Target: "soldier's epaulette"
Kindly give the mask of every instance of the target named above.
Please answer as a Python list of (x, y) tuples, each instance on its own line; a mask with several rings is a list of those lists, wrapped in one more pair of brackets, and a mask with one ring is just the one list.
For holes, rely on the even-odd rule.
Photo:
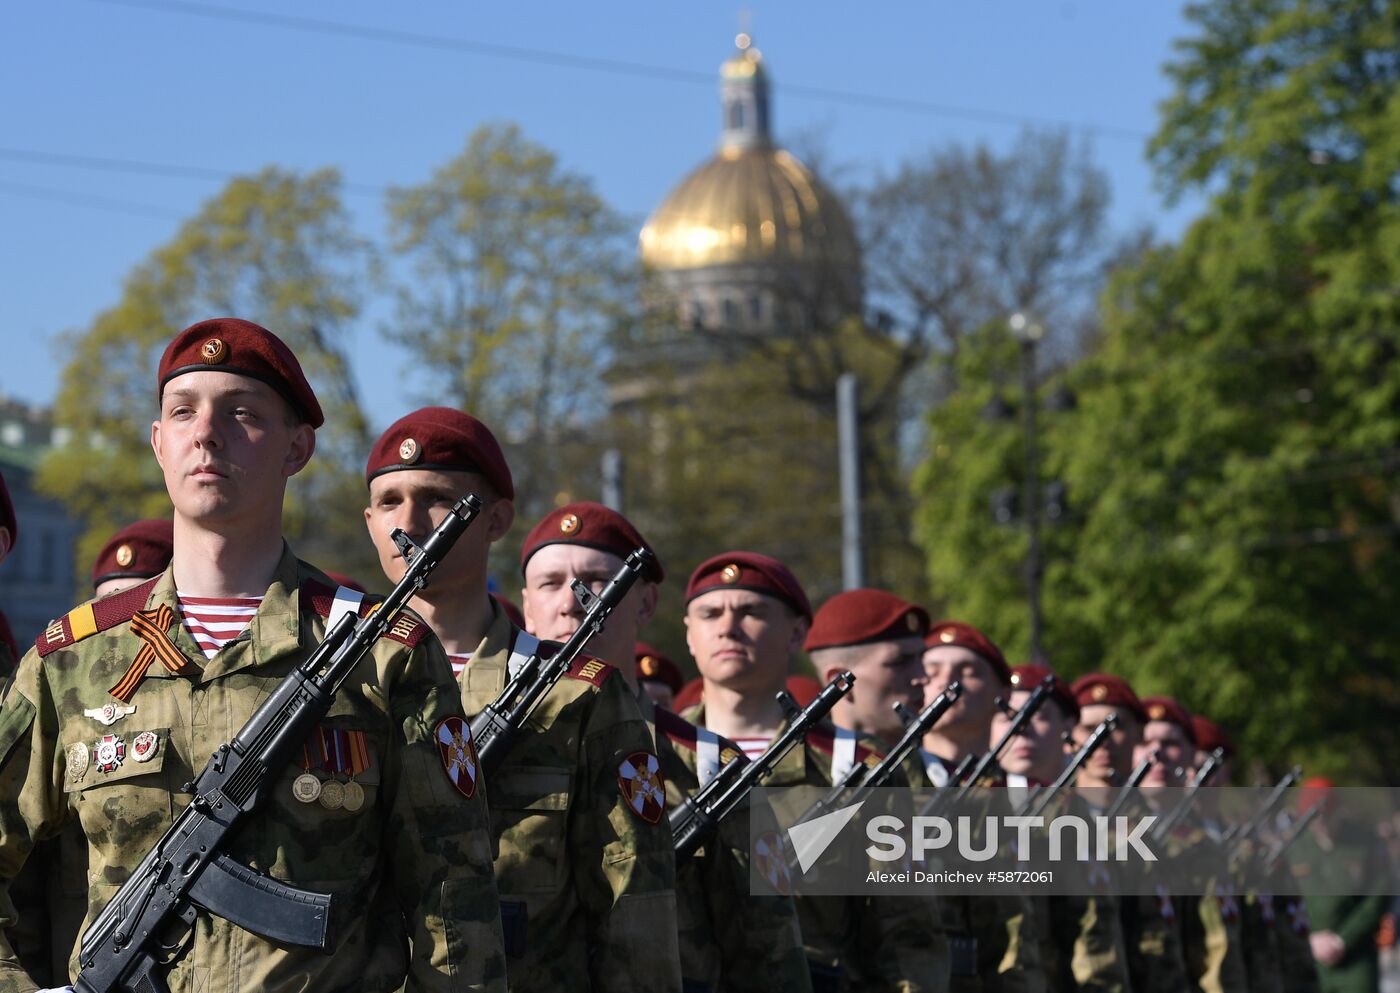
[[(826, 755), (833, 755), (835, 748), (835, 736), (831, 727), (819, 726), (810, 730), (806, 736), (805, 741), (816, 750)], [(862, 763), (869, 764), (869, 759), (877, 762), (884, 757), (882, 753), (857, 741), (856, 746), (855, 761)]]
[(612, 673), (617, 671), (613, 666), (598, 659), (588, 656), (580, 655), (565, 672), (565, 676), (590, 683), (596, 687), (601, 687), (603, 683)]
[(107, 630), (130, 620), (136, 613), (144, 608), (151, 592), (159, 580), (159, 575), (138, 585), (104, 598), (88, 602), (75, 608), (62, 617), (55, 620), (34, 640), (38, 656), (43, 657), (61, 648), (70, 646), (98, 632)]
[[(413, 649), (432, 631), (428, 625), (406, 609), (402, 611), (383, 636)], [(329, 618), (335, 599), (335, 589), (315, 580), (308, 580), (301, 587), (302, 600), (322, 617)], [(364, 617), (372, 613), (383, 600), (367, 595), (360, 601), (359, 616)]]

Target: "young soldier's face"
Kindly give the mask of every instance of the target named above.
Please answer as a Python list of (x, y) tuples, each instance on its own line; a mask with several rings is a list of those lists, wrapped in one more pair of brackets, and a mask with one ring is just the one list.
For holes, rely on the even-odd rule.
[(260, 524), (272, 515), (280, 516), (286, 481), (305, 466), (315, 448), (315, 434), (308, 424), (292, 424), (287, 402), (271, 388), (257, 380), (224, 371), (197, 371), (171, 379), (162, 392), (160, 418), (152, 424), (151, 443), (177, 515), (192, 521), (213, 524), (243, 521)]
[(698, 596), (687, 605), (685, 619), (687, 644), (701, 674), (705, 679), (738, 691), (762, 692), (783, 681), (790, 655), (800, 645), (806, 629), (805, 620), (777, 598), (750, 590), (714, 589)]
[(1117, 721), (1115, 728), (1082, 767), (1080, 781), (1082, 785), (1103, 786), (1121, 784), (1127, 780), (1134, 765), (1134, 751), (1142, 736), (1142, 725), (1126, 708), (1103, 704), (1086, 704), (1081, 709), (1080, 718), (1075, 731), (1076, 746), (1083, 744), (1108, 715), (1116, 715)]
[(465, 472), (413, 469), (385, 473), (370, 480), (370, 505), (365, 511), (366, 524), (386, 578), (396, 585), (408, 568), (391, 537), (394, 528), (401, 528), (419, 544), (426, 539), (461, 497), (473, 492), (483, 495), (485, 505), (480, 515), (464, 532), (434, 572), (427, 588), (432, 593), (455, 589), (475, 580), (484, 579), (490, 544), (504, 535), (513, 519), (513, 504), (508, 500), (486, 498), (482, 480), (475, 474)]
[[(1070, 733), (1074, 723), (1064, 713), (1053, 698), (1044, 702), (1002, 753), (1000, 764), (1007, 773), (1031, 777), (1048, 783), (1054, 781), (1065, 768), (1065, 736)], [(998, 711), (992, 720), (991, 741), (999, 741), (1009, 728), (1013, 716)], [(1014, 711), (1019, 711), (1030, 698), (1032, 690), (1016, 690), (1011, 693), (1009, 703)]]
[[(897, 702), (914, 711), (922, 709), (924, 674), (922, 662), (923, 643), (921, 637), (910, 637), (862, 645), (860, 659), (849, 666), (857, 681), (840, 704), (851, 726), (886, 739), (897, 740), (905, 728), (894, 707)], [(840, 667), (825, 668), (821, 675), (828, 683)]]
[(961, 692), (958, 699), (939, 721), (938, 729), (962, 725), (975, 728), (989, 728), (993, 714), (997, 712), (996, 697), (1007, 693), (1007, 686), (1000, 679), (990, 663), (971, 650), (958, 645), (940, 645), (925, 649), (922, 659), (927, 681), (924, 685), (924, 705), (931, 703), (954, 679), (961, 684)]
[(1155, 749), (1157, 753), (1157, 760), (1143, 780), (1142, 786), (1173, 787), (1183, 785), (1194, 756), (1194, 746), (1179, 725), (1170, 721), (1150, 720), (1144, 727), (1142, 740), (1134, 754), (1134, 762), (1139, 762)]
[[(556, 543), (537, 549), (526, 564), (522, 603), (528, 631), (541, 639), (564, 642), (578, 629), (585, 613), (571, 587), (573, 580), (581, 580), (595, 595), (600, 594), (624, 562), (613, 553), (576, 544)], [(614, 664), (627, 673), (633, 672), (637, 632), (655, 610), (656, 588), (654, 584), (638, 580), (608, 619), (603, 630), (589, 641), (587, 653)]]

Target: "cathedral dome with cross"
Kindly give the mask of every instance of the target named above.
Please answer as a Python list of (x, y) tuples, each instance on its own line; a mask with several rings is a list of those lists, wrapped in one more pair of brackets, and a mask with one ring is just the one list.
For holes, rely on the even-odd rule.
[(695, 326), (765, 327), (775, 321), (775, 298), (792, 287), (837, 278), (859, 299), (860, 252), (850, 219), (836, 196), (797, 158), (772, 142), (769, 78), (765, 60), (746, 32), (736, 38), (736, 52), (721, 66), (722, 125), (718, 153), (684, 178), (652, 213), (639, 235), (642, 263), (677, 300), (682, 317)]

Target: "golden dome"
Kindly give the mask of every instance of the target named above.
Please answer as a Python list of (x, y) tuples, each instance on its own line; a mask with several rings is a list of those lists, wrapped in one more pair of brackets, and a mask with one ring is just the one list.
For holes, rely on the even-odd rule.
[(725, 265), (782, 262), (814, 263), (820, 261), (853, 269), (858, 263), (858, 252), (850, 221), (836, 198), (793, 154), (768, 146), (742, 148), (730, 146), (682, 180), (650, 217), (640, 233), (641, 260), (648, 268), (673, 270)]

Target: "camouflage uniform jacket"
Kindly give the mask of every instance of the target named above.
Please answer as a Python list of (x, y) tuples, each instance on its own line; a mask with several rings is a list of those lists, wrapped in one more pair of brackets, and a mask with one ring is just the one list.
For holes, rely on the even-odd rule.
[[(681, 966), (687, 992), (705, 990), (728, 993), (811, 993), (811, 984), (794, 902), (789, 895), (751, 895), (751, 816), (767, 818), (759, 827), (777, 828), (766, 805), (751, 809), (746, 802), (720, 822), (717, 836), (676, 872)], [(644, 692), (638, 696), (639, 707), (653, 731), (666, 787), (668, 812), (700, 788), (701, 732), (691, 723), (660, 707)], [(713, 735), (718, 766), (742, 756), (735, 744)]]
[[(370, 766), (358, 778), (365, 796), (358, 811), (297, 801), (291, 783), (305, 771), (295, 762), (270, 781), (264, 804), (232, 838), (226, 853), (239, 862), (303, 888), (332, 893), (335, 954), (279, 945), (201, 911), (166, 975), (171, 991), (284, 991), (310, 989), (504, 990), (504, 960), (484, 795), (455, 786), (434, 735), (441, 725), (463, 719), (447, 660), (426, 626), (405, 614), (346, 679), (319, 731), (351, 734), (362, 744)], [(180, 622), (172, 571), (130, 590), (80, 607), (52, 624), (25, 657), (0, 716), (0, 877), (7, 888), (36, 844), (78, 822), (88, 842), (88, 921), (99, 912), (189, 801), (179, 787), (202, 771), (209, 755), (235, 735), (262, 701), (323, 637), (335, 585), (285, 549), (273, 580), (247, 630), (209, 660)], [(192, 674), (176, 674), (154, 663), (124, 705), (110, 694), (146, 645), (128, 622), (142, 608), (153, 618), (173, 610), (176, 621), (165, 635)], [(33, 989), (8, 947), (0, 949), (0, 991)], [(0, 901), (4, 926), (14, 924), (13, 908)]]
[[(951, 990), (955, 993), (1043, 993), (1046, 987), (1036, 930), (1036, 913), (1029, 898), (1021, 894), (940, 895), (938, 902), (941, 923), (950, 949)], [(904, 764), (910, 780), (924, 788), (947, 785), (953, 771), (951, 764), (928, 754), (915, 751)], [(1003, 779), (985, 775), (977, 782), (979, 787), (1005, 786)]]
[[(817, 993), (830, 990), (889, 991), (896, 993), (920, 993), (947, 988), (948, 962), (945, 940), (938, 928), (934, 906), (928, 899), (898, 896), (805, 897), (799, 894), (796, 899), (802, 936)], [(828, 787), (832, 784), (832, 767), (837, 738), (829, 726), (810, 731), (802, 748), (793, 748), (762, 783), (766, 787), (805, 785)], [(856, 751), (856, 761), (874, 762), (879, 754), (865, 739)], [(704, 704), (688, 709), (683, 717), (703, 727)], [(801, 810), (787, 811), (792, 818), (801, 815)], [(907, 785), (900, 776), (897, 785)]]
[(1240, 924), (1240, 907), (1223, 849), (1201, 825), (1188, 818), (1191, 823), (1184, 823), (1173, 829), (1166, 842), (1167, 856), (1177, 860), (1188, 859), (1195, 866), (1189, 870), (1199, 882), (1191, 895), (1174, 897), (1181, 937), (1181, 946), (1188, 977), (1202, 993), (1244, 993), (1248, 989)]
[[(1095, 892), (1088, 894), (1037, 895), (1031, 898), (1040, 945), (1040, 956), (1048, 990), (1057, 993), (1073, 991), (1095, 991), (1099, 993), (1127, 993), (1131, 988), (1118, 901), (1113, 892), (1113, 876), (1099, 863), (1086, 879)], [(1059, 814), (1070, 813), (1087, 818), (1097, 812), (1080, 798), (1067, 791), (1056, 796), (1042, 815), (1047, 825)]]
[[(585, 657), (543, 697), (488, 786), (492, 828), (498, 851), (495, 863), (510, 957), (510, 988), (517, 993), (562, 989), (651, 993), (680, 990), (674, 855), (663, 795), (654, 801), (641, 793), (623, 796), (639, 766), (654, 760), (652, 736), (622, 675), (612, 666)], [(496, 699), (506, 685), (508, 661), (518, 633), (500, 609), (495, 609), (492, 624), (460, 675), (464, 706), (471, 716)]]

